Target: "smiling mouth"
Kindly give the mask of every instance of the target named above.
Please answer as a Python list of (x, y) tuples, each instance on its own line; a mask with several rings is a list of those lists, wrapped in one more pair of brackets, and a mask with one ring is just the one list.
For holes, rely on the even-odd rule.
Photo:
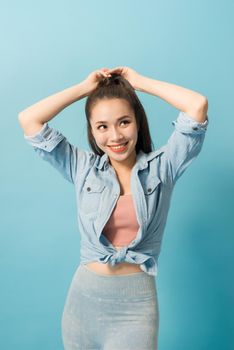
[(128, 142), (127, 140), (127, 142), (116, 145), (108, 145), (108, 147), (120, 147), (125, 146)]

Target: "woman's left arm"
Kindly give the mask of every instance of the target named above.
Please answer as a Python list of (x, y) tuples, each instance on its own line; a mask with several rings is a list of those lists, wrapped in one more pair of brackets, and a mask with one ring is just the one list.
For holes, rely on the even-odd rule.
[(208, 108), (208, 99), (204, 96), (196, 92), (177, 85), (162, 81), (156, 80), (140, 75), (139, 76), (135, 88), (136, 90), (154, 95), (164, 100), (179, 110), (188, 114), (198, 122), (203, 123), (206, 119)]

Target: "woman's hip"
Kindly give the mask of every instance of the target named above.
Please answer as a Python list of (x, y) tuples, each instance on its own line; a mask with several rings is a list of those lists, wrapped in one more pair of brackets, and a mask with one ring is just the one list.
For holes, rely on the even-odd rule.
[(110, 344), (114, 346), (129, 346), (129, 349), (156, 349), (159, 325), (159, 310), (155, 278), (142, 271), (142, 272), (125, 275), (102, 275), (90, 270), (83, 265), (79, 265), (73, 277), (71, 284), (69, 288), (63, 313), (63, 335), (65, 340), (82, 344), (91, 344), (98, 349), (97, 344), (101, 345)]

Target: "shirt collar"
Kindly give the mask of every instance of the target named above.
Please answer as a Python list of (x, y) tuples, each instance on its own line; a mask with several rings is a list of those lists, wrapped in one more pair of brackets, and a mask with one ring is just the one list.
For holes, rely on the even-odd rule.
[[(160, 147), (162, 148), (153, 151), (149, 153), (144, 153), (141, 149), (137, 155), (136, 162), (138, 164), (138, 168), (140, 169), (144, 169), (148, 166), (148, 162), (165, 151), (165, 146)], [(108, 155), (106, 154), (108, 153), (104, 153), (99, 159), (99, 162), (97, 162), (96, 166), (98, 169), (102, 169), (104, 166), (104, 170), (108, 168), (110, 164)]]

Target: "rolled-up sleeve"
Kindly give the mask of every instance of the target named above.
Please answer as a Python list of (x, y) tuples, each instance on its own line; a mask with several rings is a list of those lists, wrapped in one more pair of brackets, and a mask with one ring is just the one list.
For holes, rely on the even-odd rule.
[(29, 136), (24, 134), (25, 139), (33, 148), (38, 155), (43, 159), (48, 162), (56, 169), (60, 172), (65, 179), (74, 184), (78, 173), (84, 170), (85, 166), (89, 166), (89, 163), (94, 156), (94, 153), (84, 150), (79, 149), (70, 143), (64, 135), (57, 130), (49, 126), (48, 123), (45, 123), (39, 132)]
[(171, 123), (174, 125), (174, 130), (165, 146), (165, 154), (168, 167), (168, 172), (171, 179), (173, 183), (175, 183), (201, 151), (205, 136), (207, 128), (209, 121), (207, 114), (205, 122), (198, 122), (186, 113), (181, 111), (180, 112), (178, 118)]

